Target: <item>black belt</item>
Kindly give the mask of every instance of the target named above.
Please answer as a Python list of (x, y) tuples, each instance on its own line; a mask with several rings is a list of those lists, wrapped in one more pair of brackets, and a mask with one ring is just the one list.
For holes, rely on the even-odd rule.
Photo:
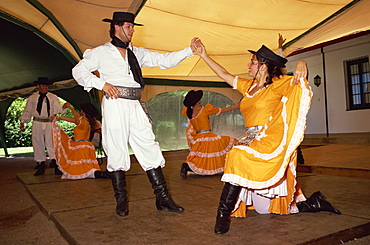
[(53, 120), (51, 118), (47, 118), (33, 117), (34, 122), (35, 121), (42, 122), (50, 122)]
[(74, 139), (75, 142), (88, 142), (91, 140), (87, 139)]
[(207, 132), (211, 132), (211, 129), (208, 129), (204, 130), (200, 130), (196, 131), (196, 134), (206, 133)]

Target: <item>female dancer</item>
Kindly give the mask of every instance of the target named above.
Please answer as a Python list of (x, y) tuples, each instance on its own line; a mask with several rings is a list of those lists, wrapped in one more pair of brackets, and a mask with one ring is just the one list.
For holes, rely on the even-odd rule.
[(224, 168), (226, 154), (230, 150), (237, 139), (229, 136), (223, 136), (217, 135), (211, 132), (209, 115), (217, 115), (239, 108), (239, 102), (233, 106), (221, 108), (217, 108), (210, 104), (206, 104), (205, 107), (201, 107), (201, 99), (203, 95), (203, 91), (201, 90), (196, 91), (192, 90), (187, 93), (183, 103), (185, 107), (182, 112), (183, 115), (188, 117), (189, 119), (188, 127), (186, 131), (186, 136), (190, 150), (185, 163), (182, 164), (180, 174), (183, 179), (186, 179), (188, 170), (196, 174), (203, 175), (214, 175), (223, 172)]
[[(222, 179), (225, 183), (220, 200), (214, 230), (216, 234), (224, 234), (229, 230), (231, 219), (231, 214), (235, 207), (238, 199), (247, 205), (253, 205), (256, 211), (260, 213), (288, 214), (302, 212), (330, 211), (339, 214), (341, 213), (322, 197), (321, 191), (314, 193), (310, 198), (306, 199), (296, 180), (296, 167), (297, 161), (296, 150), (303, 139), (306, 121), (306, 116), (309, 109), (312, 96), (312, 91), (305, 79), (307, 70), (301, 68), (306, 66), (305, 61), (297, 62), (295, 77), (283, 75), (280, 68), (285, 67), (286, 59), (277, 55), (264, 45), (256, 52), (249, 50), (252, 54), (252, 59), (248, 65), (249, 71), (248, 75), (254, 79), (244, 79), (232, 75), (208, 56), (204, 46), (199, 39), (194, 44), (197, 53), (218, 76), (224, 80), (235, 89), (242, 93), (243, 97), (240, 106), (245, 122), (246, 133), (227, 155), (224, 172)], [(236, 216), (245, 216), (245, 214)]]
[[(81, 104), (81, 116), (77, 111), (73, 109), (70, 103), (65, 103), (62, 108), (68, 108), (72, 111), (73, 117), (54, 117), (53, 124), (53, 143), (55, 148), (56, 160), (57, 164), (62, 175), (61, 179), (73, 179), (96, 178), (111, 178), (107, 172), (102, 172), (96, 158), (95, 148), (91, 142), (90, 142), (94, 135), (94, 130), (96, 127), (96, 117), (98, 113), (97, 109), (90, 103)], [(66, 133), (60, 128), (56, 122), (59, 120), (64, 120), (78, 125), (74, 129), (74, 140), (70, 139)]]

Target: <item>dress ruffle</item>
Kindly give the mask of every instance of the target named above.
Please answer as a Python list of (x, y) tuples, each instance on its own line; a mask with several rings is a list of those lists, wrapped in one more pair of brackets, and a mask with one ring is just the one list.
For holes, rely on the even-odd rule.
[(211, 132), (196, 134), (190, 122), (187, 131), (187, 137), (191, 146), (189, 155), (187, 157), (186, 161), (193, 172), (200, 175), (212, 175), (224, 172), (224, 167), (226, 155), (232, 148), (237, 139), (229, 136), (223, 136), (217, 135)]
[[(63, 174), (61, 178), (64, 179), (75, 179), (94, 178), (95, 171), (101, 171), (100, 167), (96, 158), (95, 148), (91, 142), (76, 142), (69, 138), (69, 137), (58, 125), (55, 120), (53, 123), (53, 143), (55, 148), (56, 162)], [(79, 126), (76, 125), (75, 132), (79, 130)]]

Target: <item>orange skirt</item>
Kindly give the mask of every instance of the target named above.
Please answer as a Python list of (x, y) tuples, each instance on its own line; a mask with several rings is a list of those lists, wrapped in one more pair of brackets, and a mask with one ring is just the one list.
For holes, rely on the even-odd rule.
[(232, 148), (237, 139), (229, 136), (223, 136), (217, 135), (211, 132), (197, 134), (191, 136), (190, 152), (186, 160), (191, 170), (195, 173), (201, 175), (212, 175), (222, 173), (224, 169), (226, 155)]
[(69, 136), (58, 126), (56, 122), (53, 122), (53, 144), (55, 149), (56, 161), (59, 168), (63, 174), (61, 178), (64, 179), (75, 179), (94, 178), (94, 171), (101, 171), (100, 167), (96, 159), (95, 150), (94, 145), (90, 142), (76, 142), (69, 138)]

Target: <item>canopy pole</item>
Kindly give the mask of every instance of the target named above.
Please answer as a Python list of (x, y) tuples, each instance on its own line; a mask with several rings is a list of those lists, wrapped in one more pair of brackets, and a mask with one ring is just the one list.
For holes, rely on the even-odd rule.
[(4, 118), (0, 113), (0, 135), (4, 151), (5, 156), (8, 157), (9, 157), (8, 150), (7, 152), (7, 147), (5, 137), (5, 133), (4, 135), (5, 129), (4, 122), (5, 122)]
[(325, 54), (322, 46), (321, 48), (322, 59), (323, 67), (323, 78), (324, 92), (324, 96), (325, 112), (326, 130), (326, 136), (329, 137), (329, 132), (328, 111), (327, 98), (327, 94), (326, 77), (326, 69), (325, 58)]

